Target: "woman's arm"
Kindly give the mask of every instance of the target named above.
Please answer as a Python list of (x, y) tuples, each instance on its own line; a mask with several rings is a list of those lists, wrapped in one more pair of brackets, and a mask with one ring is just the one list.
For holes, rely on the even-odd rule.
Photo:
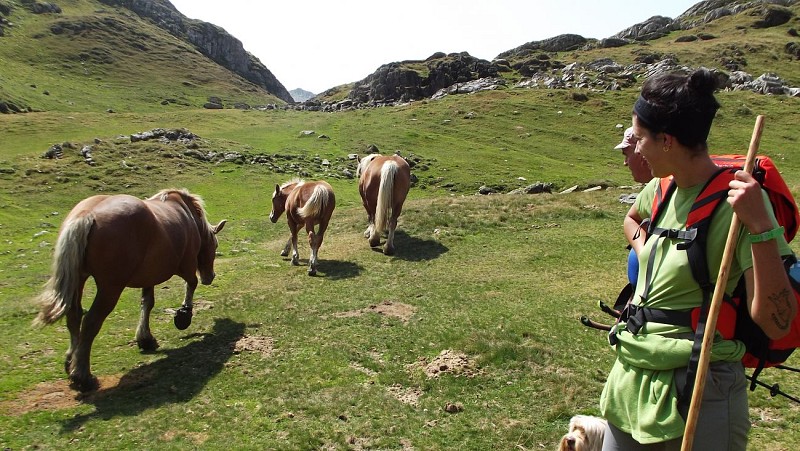
[[(753, 267), (745, 271), (749, 312), (753, 319), (771, 339), (781, 338), (789, 332), (792, 321), (797, 313), (797, 305), (792, 288), (785, 270), (776, 239), (751, 244), (753, 263)], [(752, 236), (771, 230), (773, 224), (764, 204), (760, 185), (751, 175), (743, 171), (738, 171), (735, 179), (731, 182), (728, 200), (739, 218)]]

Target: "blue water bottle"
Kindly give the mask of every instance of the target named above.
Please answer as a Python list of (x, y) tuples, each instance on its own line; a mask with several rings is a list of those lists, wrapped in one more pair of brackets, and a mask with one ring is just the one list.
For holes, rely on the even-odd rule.
[(789, 269), (789, 275), (793, 280), (796, 284), (800, 284), (800, 261), (796, 261)]
[[(627, 270), (628, 279), (632, 286), (635, 287), (637, 282), (639, 266), (638, 256), (632, 248), (629, 253), (628, 259)], [(800, 267), (798, 267), (798, 272), (800, 275)], [(797, 266), (797, 264), (794, 265)]]

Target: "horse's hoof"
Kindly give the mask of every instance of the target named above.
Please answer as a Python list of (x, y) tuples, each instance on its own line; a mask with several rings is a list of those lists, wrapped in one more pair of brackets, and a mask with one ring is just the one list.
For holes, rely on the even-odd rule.
[(175, 311), (174, 322), (175, 327), (179, 330), (185, 330), (190, 326), (192, 318), (192, 310), (189, 308), (182, 307)]
[(395, 249), (393, 248), (384, 248), (384, 254), (388, 256), (391, 256), (395, 254)]
[(288, 256), (289, 254), (289, 252), (287, 251), (281, 251), (280, 255), (284, 257)]
[(299, 260), (292, 260), (291, 263), (294, 266), (298, 266), (300, 265)]
[(83, 393), (91, 392), (97, 390), (99, 387), (99, 382), (97, 378), (90, 374), (86, 377), (70, 376), (70, 387)]
[(315, 276), (317, 273), (317, 271), (315, 270), (310, 269), (309, 271), (308, 269), (308, 275), (311, 276)]
[[(151, 336), (150, 338), (137, 341), (137, 344), (140, 349), (145, 352), (151, 352), (156, 351), (159, 346), (157, 340)], [(188, 322), (182, 329), (176, 325), (180, 330), (182, 330), (188, 327)], [(191, 316), (189, 319), (189, 324), (191, 321)]]

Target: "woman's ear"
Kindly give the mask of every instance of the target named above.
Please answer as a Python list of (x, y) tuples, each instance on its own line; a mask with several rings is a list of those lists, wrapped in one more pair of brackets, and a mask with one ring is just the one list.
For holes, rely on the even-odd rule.
[(673, 144), (675, 140), (674, 136), (667, 133), (663, 133), (663, 144), (664, 148), (669, 149), (671, 149)]

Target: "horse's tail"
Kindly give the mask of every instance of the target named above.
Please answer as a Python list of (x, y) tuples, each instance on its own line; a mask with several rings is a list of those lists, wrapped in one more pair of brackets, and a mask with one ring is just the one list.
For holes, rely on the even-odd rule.
[(43, 293), (37, 298), (41, 308), (40, 312), (34, 321), (34, 325), (45, 325), (52, 324), (63, 316), (76, 302), (80, 302), (80, 283), (81, 271), (88, 241), (89, 232), (94, 223), (94, 218), (91, 214), (70, 219), (64, 225), (59, 235), (55, 246), (51, 277), (46, 284)]
[(327, 186), (318, 183), (314, 188), (311, 195), (303, 207), (298, 210), (301, 217), (306, 218), (311, 218), (320, 216), (325, 210), (327, 205), (330, 201), (330, 191)]
[(374, 221), (374, 234), (382, 234), (388, 225), (389, 211), (392, 205), (392, 201), (395, 179), (398, 168), (397, 163), (393, 161), (388, 161), (381, 167), (381, 172), (375, 216)]

